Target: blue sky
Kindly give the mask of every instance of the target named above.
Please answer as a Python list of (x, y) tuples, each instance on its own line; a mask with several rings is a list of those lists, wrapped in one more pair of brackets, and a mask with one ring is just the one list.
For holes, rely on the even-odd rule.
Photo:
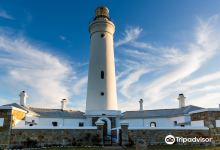
[(68, 98), (69, 102), (68, 107), (75, 109), (85, 110), (85, 106), (89, 52), (89, 40), (88, 25), (94, 16), (96, 7), (102, 5), (107, 6), (110, 10), (110, 15), (116, 27), (115, 38), (114, 36), (118, 101), (120, 110), (138, 110), (138, 100), (143, 97), (145, 109), (169, 108), (178, 107), (178, 103), (176, 99), (179, 93), (184, 93), (187, 98), (185, 103), (204, 107), (217, 107), (220, 102), (220, 63), (219, 59), (220, 53), (220, 1), (216, 0), (211, 1), (205, 0), (187, 0), (183, 1), (171, 0), (166, 1), (160, 0), (119, 1), (115, 0), (109, 1), (102, 0), (92, 1), (67, 1), (56, 0), (52, 1), (46, 0), (32, 1), (24, 0), (4, 1), (0, 2), (0, 104), (19, 102), (18, 93), (23, 90), (27, 91), (29, 96), (28, 105), (36, 107), (59, 107), (61, 98)]

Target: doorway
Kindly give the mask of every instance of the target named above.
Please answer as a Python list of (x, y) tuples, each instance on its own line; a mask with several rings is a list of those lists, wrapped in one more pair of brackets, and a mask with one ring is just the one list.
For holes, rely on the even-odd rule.
[(103, 129), (103, 137), (104, 145), (112, 145), (112, 141), (111, 130), (111, 122), (109, 118), (105, 117), (100, 117), (102, 118), (97, 119), (103, 121), (104, 122)]

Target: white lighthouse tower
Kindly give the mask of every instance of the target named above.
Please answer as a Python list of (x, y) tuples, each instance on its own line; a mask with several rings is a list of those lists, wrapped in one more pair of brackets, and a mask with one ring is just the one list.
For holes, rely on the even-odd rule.
[(98, 7), (96, 10), (96, 15), (92, 22), (89, 24), (90, 40), (90, 58), (88, 78), (87, 96), (86, 105), (86, 111), (106, 111), (117, 110), (117, 103), (116, 84), (115, 73), (114, 52), (113, 39), (113, 35), (115, 31), (115, 26), (111, 21), (109, 17), (109, 11), (107, 7)]

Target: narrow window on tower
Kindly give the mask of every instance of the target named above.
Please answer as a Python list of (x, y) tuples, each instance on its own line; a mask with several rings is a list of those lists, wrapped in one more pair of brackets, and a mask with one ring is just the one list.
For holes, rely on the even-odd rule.
[(56, 121), (52, 122), (53, 127), (54, 126), (58, 126), (58, 122), (54, 122)]
[(84, 122), (79, 122), (79, 127), (83, 127), (84, 126)]
[(101, 33), (101, 38), (104, 38), (105, 36), (105, 34), (103, 33)]
[(104, 79), (104, 71), (101, 71), (101, 79)]

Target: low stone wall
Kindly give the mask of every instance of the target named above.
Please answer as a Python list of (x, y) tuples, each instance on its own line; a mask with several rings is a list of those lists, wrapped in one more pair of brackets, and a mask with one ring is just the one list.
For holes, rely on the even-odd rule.
[(3, 109), (5, 110), (0, 110), (0, 118), (4, 118), (4, 123), (3, 127), (0, 127), (0, 149), (3, 148), (8, 148), (7, 145), (8, 147), (10, 136), (10, 131), (11, 131), (10, 129), (12, 125), (11, 124), (12, 117), (11, 116), (12, 111), (11, 110)]
[(220, 128), (218, 127), (216, 127), (216, 120), (219, 120), (220, 118), (220, 111), (203, 111), (205, 112), (200, 112), (191, 114), (191, 117), (192, 121), (203, 120), (204, 120), (204, 125), (210, 129), (210, 136), (213, 137), (214, 141), (214, 144), (219, 145), (220, 145)]
[(216, 127), (216, 120), (220, 119), (220, 111), (207, 111), (203, 112), (200, 112), (191, 114), (191, 120), (194, 121), (200, 120), (204, 120), (204, 125), (210, 128), (212, 128)]
[(220, 145), (220, 128), (210, 128), (210, 134), (213, 138), (214, 139), (215, 145)]
[[(161, 144), (166, 144), (165, 141), (165, 137), (168, 135), (172, 135), (176, 137), (183, 137), (188, 138), (199, 137), (210, 138), (209, 130), (189, 130), (173, 129), (175, 130), (167, 129), (136, 129), (138, 130), (133, 129), (132, 130), (128, 130), (128, 134), (129, 142), (130, 145), (136, 144), (137, 141), (141, 139), (143, 139), (148, 145)], [(177, 144), (182, 144), (180, 143), (174, 143)], [(189, 143), (184, 143), (187, 144), (191, 144)], [(199, 144), (198, 142), (197, 144)], [(211, 144), (210, 142), (209, 144)]]
[(48, 130), (42, 129), (13, 129), (11, 133), (10, 143), (10, 147), (13, 148), (38, 147), (42, 147), (47, 146), (45, 147), (52, 146), (72, 146), (91, 145), (96, 145), (98, 144), (100, 139), (97, 135), (97, 130), (95, 129), (46, 129)]

